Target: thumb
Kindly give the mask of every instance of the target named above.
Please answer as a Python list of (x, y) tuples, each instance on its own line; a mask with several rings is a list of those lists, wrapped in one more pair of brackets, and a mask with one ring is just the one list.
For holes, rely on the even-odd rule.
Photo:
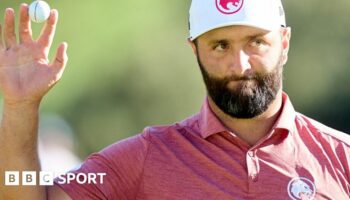
[(52, 62), (51, 67), (58, 72), (60, 73), (58, 74), (62, 74), (65, 68), (66, 64), (68, 60), (67, 51), (68, 45), (65, 41), (64, 43), (60, 44), (58, 48), (56, 53), (55, 60)]

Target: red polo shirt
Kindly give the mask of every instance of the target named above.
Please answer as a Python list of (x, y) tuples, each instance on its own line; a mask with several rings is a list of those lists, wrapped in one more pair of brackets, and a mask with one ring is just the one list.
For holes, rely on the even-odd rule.
[(284, 95), (282, 111), (271, 132), (254, 146), (250, 146), (227, 129), (212, 112), (206, 100), (199, 113), (179, 123), (167, 126), (155, 126), (146, 128), (142, 133), (114, 144), (98, 153), (91, 155), (75, 173), (102, 172), (106, 173), (103, 184), (80, 184), (76, 182), (68, 184), (55, 184), (62, 188), (75, 200), (100, 199), (118, 200), (122, 199), (173, 200), (218, 200), (277, 199), (328, 199), (341, 200), (350, 199), (350, 136), (325, 126), (296, 112), (285, 93)]

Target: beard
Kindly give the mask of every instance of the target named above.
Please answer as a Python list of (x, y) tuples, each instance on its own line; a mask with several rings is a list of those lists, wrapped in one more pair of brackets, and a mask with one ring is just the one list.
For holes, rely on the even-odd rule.
[[(217, 106), (225, 113), (233, 118), (244, 119), (250, 119), (258, 116), (265, 112), (276, 97), (277, 94), (281, 87), (282, 83), (283, 63), (283, 59), (281, 52), (278, 63), (274, 67), (272, 72), (266, 73), (256, 73), (248, 75), (238, 76), (231, 76), (222, 78), (216, 77), (208, 73), (205, 68), (200, 59), (198, 52), (197, 53), (197, 58), (207, 90), (208, 94)], [(237, 83), (234, 88), (229, 88), (228, 86), (231, 81), (236, 81)]]

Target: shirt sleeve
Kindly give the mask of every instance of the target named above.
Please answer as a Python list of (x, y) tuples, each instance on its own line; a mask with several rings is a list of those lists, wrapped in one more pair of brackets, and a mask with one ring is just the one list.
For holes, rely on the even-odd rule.
[[(149, 143), (146, 137), (146, 133), (144, 133), (118, 142), (106, 148), (100, 152), (90, 155), (78, 169), (69, 172), (62, 177), (66, 178), (65, 182), (63, 182), (59, 175), (53, 183), (61, 188), (74, 200), (96, 200), (131, 199), (135, 199), (142, 176), (143, 169), (143, 165), (148, 153)], [(96, 183), (91, 182), (89, 183), (84, 179), (87, 177), (96, 177), (88, 174), (102, 174), (105, 173), (105, 177), (97, 176)], [(67, 178), (72, 175), (73, 173), (78, 179), (71, 180), (69, 184)]]

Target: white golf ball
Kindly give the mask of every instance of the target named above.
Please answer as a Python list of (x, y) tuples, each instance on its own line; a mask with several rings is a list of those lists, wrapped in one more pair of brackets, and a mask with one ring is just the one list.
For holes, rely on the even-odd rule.
[(51, 10), (49, 5), (44, 1), (40, 0), (36, 1), (34, 1), (34, 2), (30, 4), (29, 9), (29, 14), (30, 18), (33, 22), (40, 23), (41, 23), (47, 20), (50, 15), (50, 10)]

